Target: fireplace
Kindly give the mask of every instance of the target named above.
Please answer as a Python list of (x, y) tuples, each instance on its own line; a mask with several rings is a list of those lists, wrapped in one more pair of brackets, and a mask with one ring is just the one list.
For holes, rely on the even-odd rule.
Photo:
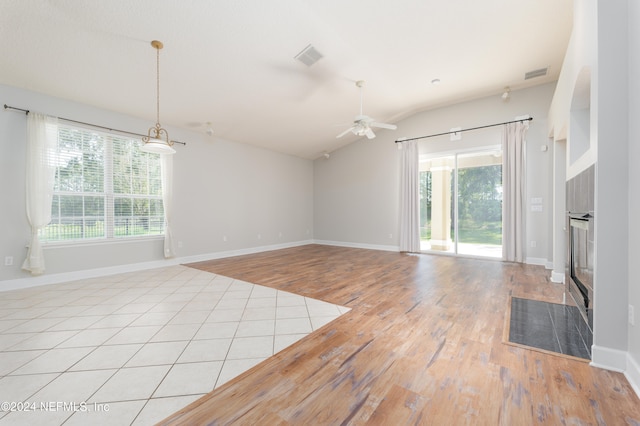
[(593, 262), (594, 252), (593, 229), (593, 214), (588, 213), (568, 213), (569, 244), (568, 251), (568, 276), (567, 289), (573, 300), (591, 329), (593, 329)]

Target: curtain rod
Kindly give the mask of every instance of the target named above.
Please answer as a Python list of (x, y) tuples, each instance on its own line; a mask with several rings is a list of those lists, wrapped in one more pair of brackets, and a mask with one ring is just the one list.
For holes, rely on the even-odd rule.
[[(90, 126), (96, 128), (132, 135), (142, 137), (148, 136), (128, 131), (116, 129), (84, 122), (65, 118), (59, 116), (58, 119), (69, 122), (84, 125)], [(15, 107), (4, 104), (4, 109), (7, 110), (7, 109), (24, 112), (25, 114), (29, 114), (30, 110)], [(174, 140), (170, 142), (185, 145), (187, 143)]]
[(403, 139), (399, 139), (394, 142), (399, 143), (415, 140), (434, 137), (439, 136), (451, 134), (461, 133), (461, 132), (474, 130), (486, 128), (499, 126), (507, 124), (522, 122), (527, 121), (532, 121), (534, 117), (529, 117), (527, 118), (519, 119), (511, 121), (481, 126), (466, 129), (452, 130), (452, 131), (435, 134), (430, 135), (411, 138)]

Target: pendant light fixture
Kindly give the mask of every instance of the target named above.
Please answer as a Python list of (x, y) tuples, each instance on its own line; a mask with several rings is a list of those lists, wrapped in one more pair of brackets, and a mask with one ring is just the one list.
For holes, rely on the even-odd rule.
[(159, 52), (163, 47), (163, 43), (154, 39), (151, 44), (151, 46), (156, 49), (157, 63), (157, 101), (156, 105), (157, 119), (154, 127), (149, 128), (147, 136), (141, 137), (144, 144), (141, 148), (141, 151), (145, 152), (163, 154), (173, 154), (176, 152), (172, 147), (173, 143), (169, 138), (168, 132), (163, 128), (161, 126), (159, 118), (160, 104), (160, 79), (159, 75), (160, 71), (159, 62)]

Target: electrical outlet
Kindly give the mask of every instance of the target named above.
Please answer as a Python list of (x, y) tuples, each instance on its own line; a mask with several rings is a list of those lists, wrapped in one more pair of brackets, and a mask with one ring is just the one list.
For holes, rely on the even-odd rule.
[(257, 234), (257, 239), (260, 240), (261, 238), (261, 234)]
[(389, 239), (392, 239), (393, 238), (393, 234), (391, 233), (389, 233)]
[(12, 266), (13, 264), (13, 257), (11, 256), (6, 256), (5, 259), (5, 263), (4, 261), (5, 266)]
[(536, 248), (537, 246), (537, 242), (533, 240), (531, 241), (530, 242), (530, 247), (532, 248)]
[(223, 242), (226, 242), (227, 240), (227, 236), (226, 235), (222, 237)]
[(635, 318), (634, 307), (633, 305), (629, 305), (628, 308), (628, 321), (630, 325), (635, 325)]

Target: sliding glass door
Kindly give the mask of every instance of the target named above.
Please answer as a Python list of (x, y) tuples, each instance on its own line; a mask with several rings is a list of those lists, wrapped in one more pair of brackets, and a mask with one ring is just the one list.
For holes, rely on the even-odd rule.
[(450, 155), (421, 158), (420, 167), (420, 202), (421, 250), (432, 251), (479, 256), (500, 257), (502, 252), (502, 152), (497, 148), (492, 150), (458, 153)]

